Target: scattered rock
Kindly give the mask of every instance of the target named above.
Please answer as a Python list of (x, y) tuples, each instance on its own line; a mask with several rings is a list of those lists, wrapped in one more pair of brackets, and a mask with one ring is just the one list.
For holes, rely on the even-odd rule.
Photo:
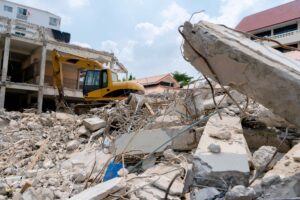
[(0, 182), (0, 195), (5, 195), (7, 191), (6, 192), (6, 188), (5, 184), (4, 184)]
[(253, 188), (248, 187), (248, 188), (242, 185), (236, 185), (238, 186), (234, 186), (230, 191), (226, 193), (225, 200), (250, 200), (254, 199), (254, 198), (256, 194)]
[(293, 157), (294, 161), (299, 162), (300, 162), (300, 150), (298, 151), (296, 151), (293, 155)]
[(22, 200), (42, 200), (38, 195), (36, 191), (32, 188), (28, 188), (22, 195)]
[(80, 144), (77, 140), (73, 140), (69, 142), (68, 141), (66, 148), (68, 151), (72, 151), (78, 148)]
[(220, 153), (221, 151), (221, 149), (220, 145), (211, 143), (208, 147), (208, 150), (213, 153)]
[(77, 131), (78, 136), (89, 136), (90, 134), (86, 127), (83, 125), (82, 127), (81, 125)]
[(206, 187), (208, 188), (204, 188), (199, 190), (193, 190), (193, 192), (191, 194), (191, 200), (209, 200), (213, 199), (218, 195), (221, 193), (215, 188), (213, 187)]
[(278, 175), (275, 175), (271, 176), (263, 177), (262, 182), (261, 180), (261, 185), (265, 187), (268, 187), (274, 184), (276, 184), (280, 182), (281, 180), (280, 176)]
[(269, 163), (272, 158), (272, 157), (276, 151), (277, 148), (276, 147), (268, 146), (263, 146), (253, 153), (253, 155), (252, 160), (254, 165), (257, 170), (259, 170), (263, 168)]

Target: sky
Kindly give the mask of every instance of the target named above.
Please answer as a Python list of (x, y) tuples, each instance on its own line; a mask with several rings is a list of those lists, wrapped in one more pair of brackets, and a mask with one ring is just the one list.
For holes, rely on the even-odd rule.
[(62, 18), (61, 30), (67, 32), (71, 33), (71, 43), (113, 53), (118, 57), (119, 61), (125, 65), (128, 70), (134, 77), (139, 78), (155, 75), (170, 73), (177, 71), (189, 74), (197, 79), (200, 75), (192, 66), (183, 59), (180, 50), (182, 39), (177, 30), (179, 26), (189, 19), (194, 12), (205, 11), (199, 14), (195, 14), (192, 20), (194, 22), (201, 20), (205, 20), (226, 25), (234, 28), (240, 21), (243, 17), (290, 1), (291, 0), (11, 0), (11, 1), (46, 10), (58, 15)]

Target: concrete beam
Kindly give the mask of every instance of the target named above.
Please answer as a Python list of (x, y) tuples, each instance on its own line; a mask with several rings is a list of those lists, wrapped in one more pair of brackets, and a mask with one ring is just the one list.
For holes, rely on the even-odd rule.
[(300, 73), (299, 62), (291, 58), (272, 48), (251, 40), (243, 35), (223, 26), (217, 25), (207, 22), (202, 21), (194, 25), (188, 22), (184, 23), (183, 34), (185, 39), (184, 46), (184, 55), (198, 71), (220, 83), (221, 85), (230, 87), (258, 102), (289, 122), (300, 127)]
[(42, 111), (43, 100), (44, 84), (45, 71), (46, 59), (47, 48), (45, 44), (41, 49), (41, 55), (40, 66), (39, 83), (38, 100), (38, 112), (41, 113)]
[(9, 56), (10, 44), (11, 39), (8, 35), (5, 39), (4, 50), (3, 60), (2, 69), (1, 80), (2, 84), (0, 92), (0, 108), (4, 108), (5, 97), (6, 89), (5, 83), (6, 83), (8, 67)]

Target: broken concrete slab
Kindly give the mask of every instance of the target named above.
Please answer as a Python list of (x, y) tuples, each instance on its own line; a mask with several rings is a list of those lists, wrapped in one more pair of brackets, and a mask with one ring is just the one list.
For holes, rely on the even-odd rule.
[[(112, 155), (103, 153), (103, 151), (92, 149), (88, 149), (88, 148), (80, 152), (76, 152), (68, 156), (70, 158), (61, 163), (61, 165), (62, 169), (67, 170), (74, 170), (77, 168), (83, 171), (87, 172), (91, 172), (93, 168), (94, 168), (93, 172), (100, 171), (107, 161), (112, 157), (110, 156)], [(92, 166), (94, 166), (95, 163), (95, 167)]]
[(145, 129), (151, 129), (166, 128), (172, 126), (177, 126), (181, 124), (181, 122), (180, 118), (176, 115), (163, 115), (156, 118), (155, 118), (154, 122), (149, 124)]
[[(238, 117), (233, 117), (222, 114), (222, 121), (217, 114), (212, 116), (208, 121), (195, 153), (194, 154), (193, 168), (194, 170), (195, 176), (194, 176), (196, 183), (216, 187), (224, 187), (224, 181), (231, 185), (248, 185), (249, 172), (249, 166), (248, 162), (251, 157), (248, 147), (242, 132), (242, 128)], [(221, 132), (225, 132), (223, 131), (229, 132), (232, 138), (228, 140), (221, 140), (215, 137), (211, 137), (212, 133)], [(217, 154), (209, 151), (208, 146), (213, 143), (219, 145), (221, 148), (221, 152)]]
[(95, 131), (101, 128), (104, 128), (106, 125), (106, 121), (102, 119), (101, 119), (98, 117), (95, 117), (91, 118), (87, 118), (83, 120), (83, 123), (85, 127), (91, 131)]
[(55, 115), (56, 119), (63, 121), (70, 120), (74, 120), (74, 117), (76, 116), (66, 113), (60, 112), (56, 112)]
[(126, 187), (126, 183), (123, 178), (117, 177), (105, 182), (99, 184), (95, 186), (89, 188), (74, 196), (69, 199), (71, 200), (101, 200), (105, 198), (110, 194), (112, 194)]
[(265, 176), (266, 177), (276, 175), (278, 175), (282, 178), (293, 176), (299, 172), (300, 166), (300, 162), (296, 161), (294, 158), (294, 157), (300, 150), (300, 144), (297, 144), (276, 163), (272, 170), (268, 171)]
[[(184, 46), (184, 54), (195, 68), (205, 75), (221, 83), (222, 85), (226, 85), (248, 96), (271, 110), (291, 123), (300, 127), (300, 97), (300, 71), (299, 62), (295, 61), (269, 46), (264, 45), (251, 40), (244, 35), (224, 26), (212, 24), (212, 23), (202, 21), (194, 25), (189, 22), (185, 22), (183, 29), (183, 34), (185, 39)], [(280, 98), (277, 97), (280, 93)]]
[(181, 135), (177, 137), (173, 140), (169, 141), (172, 137), (176, 135), (186, 127), (184, 126), (178, 126), (174, 127), (166, 128), (147, 130), (141, 130), (138, 132), (126, 133), (117, 138), (114, 144), (115, 153), (118, 155), (124, 151), (130, 153), (128, 154), (133, 154), (150, 153), (156, 149), (160, 145), (166, 142), (168, 142), (163, 146), (156, 152), (162, 152), (169, 147), (175, 150), (190, 150), (196, 147), (199, 140), (195, 132), (191, 131), (186, 131)]

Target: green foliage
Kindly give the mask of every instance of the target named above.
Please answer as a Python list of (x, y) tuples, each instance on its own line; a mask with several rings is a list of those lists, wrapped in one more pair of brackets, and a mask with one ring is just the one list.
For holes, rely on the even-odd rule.
[(185, 73), (181, 73), (177, 71), (173, 72), (175, 73), (172, 73), (174, 79), (178, 82), (179, 82), (180, 86), (182, 87), (186, 85), (188, 85), (188, 83), (194, 78), (191, 76), (189, 76)]
[[(133, 80), (137, 79), (131, 74), (130, 73), (128, 80), (132, 80)], [(123, 82), (126, 81), (127, 81), (127, 79), (124, 77), (122, 80)]]
[(135, 80), (136, 78), (131, 74), (130, 73), (128, 81), (129, 80)]

